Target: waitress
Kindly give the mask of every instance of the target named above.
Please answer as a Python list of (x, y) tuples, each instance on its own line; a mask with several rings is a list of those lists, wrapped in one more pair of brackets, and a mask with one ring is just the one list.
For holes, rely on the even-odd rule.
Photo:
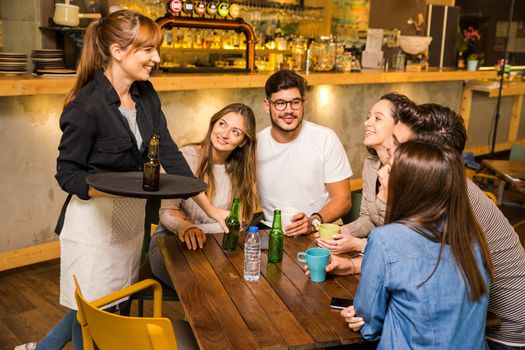
[[(80, 328), (76, 320), (76, 304), (74, 294), (73, 274), (77, 277), (83, 294), (87, 300), (93, 300), (128, 286), (137, 281), (144, 230), (145, 200), (113, 196), (99, 191), (87, 185), (86, 177), (92, 173), (141, 171), (147, 145), (153, 133), (160, 135), (160, 161), (167, 173), (193, 177), (191, 170), (169, 133), (158, 96), (148, 80), (154, 65), (160, 61), (156, 47), (162, 42), (161, 29), (149, 18), (127, 10), (120, 10), (99, 21), (90, 24), (84, 36), (84, 46), (78, 69), (77, 81), (66, 98), (65, 107), (60, 120), (60, 126), (63, 133), (60, 143), (56, 178), (62, 189), (69, 194), (63, 207), (55, 232), (60, 235), (61, 258), (60, 303), (70, 309), (62, 320), (38, 343), (24, 344), (21, 349), (60, 349), (72, 339), (75, 349), (82, 349), (82, 340)], [(222, 223), (228, 212), (214, 207), (202, 192), (194, 198), (199, 206), (212, 218)]]

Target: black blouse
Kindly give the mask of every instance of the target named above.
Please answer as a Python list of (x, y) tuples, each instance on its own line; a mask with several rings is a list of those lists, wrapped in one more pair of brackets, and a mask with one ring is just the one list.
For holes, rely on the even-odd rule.
[(72, 195), (77, 195), (80, 199), (88, 200), (88, 186), (85, 179), (88, 175), (101, 172), (142, 171), (147, 149), (147, 145), (154, 131), (160, 135), (159, 159), (167, 173), (195, 177), (168, 131), (166, 119), (161, 109), (160, 101), (150, 81), (137, 81), (132, 84), (130, 91), (136, 107), (138, 128), (144, 141), (139, 150), (136, 141), (127, 121), (118, 109), (120, 102), (118, 95), (110, 82), (101, 71), (95, 79), (84, 86), (76, 97), (64, 110), (60, 119), (60, 127), (63, 132), (59, 146), (59, 155), (57, 161), (57, 172), (55, 176), (61, 188), (70, 194), (64, 205), (55, 232), (60, 233), (67, 205)]

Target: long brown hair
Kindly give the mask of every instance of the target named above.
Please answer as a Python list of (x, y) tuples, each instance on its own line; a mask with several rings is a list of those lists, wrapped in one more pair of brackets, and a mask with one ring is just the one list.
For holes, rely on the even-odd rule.
[(452, 148), (434, 143), (414, 140), (402, 144), (397, 148), (390, 174), (388, 188), (388, 202), (385, 223), (399, 222), (413, 229), (426, 238), (434, 242), (440, 242), (441, 246), (440, 253), (434, 270), (427, 280), (431, 277), (437, 268), (445, 244), (449, 246), (467, 288), (469, 301), (477, 301), (489, 290), (477, 265), (474, 253), (474, 242), (478, 243), (489, 277), (493, 277), (493, 267), (486, 239), (483, 231), (476, 219), (469, 204), (465, 177), (462, 163), (459, 154)]
[(146, 47), (157, 47), (162, 42), (162, 32), (156, 23), (152, 20), (138, 13), (128, 10), (119, 10), (98, 21), (92, 22), (88, 27), (84, 36), (84, 44), (77, 71), (77, 78), (74, 86), (65, 98), (65, 105), (68, 105), (76, 96), (81, 88), (86, 84), (95, 78), (99, 71), (106, 68), (111, 61), (112, 57), (110, 50), (111, 45), (116, 44), (124, 49), (129, 47), (136, 51)]
[(230, 201), (234, 198), (240, 198), (240, 215), (243, 220), (250, 220), (257, 208), (259, 200), (256, 182), (256, 160), (255, 156), (256, 148), (256, 123), (254, 114), (251, 108), (241, 103), (234, 103), (226, 106), (216, 113), (211, 117), (208, 130), (206, 135), (200, 143), (201, 149), (201, 159), (196, 173), (196, 177), (209, 184), (206, 193), (210, 199), (213, 197), (216, 191), (212, 160), (212, 152), (211, 133), (215, 123), (225, 115), (229, 113), (236, 113), (243, 117), (244, 126), (245, 142), (234, 149), (225, 161), (226, 170), (229, 175), (231, 184), (231, 196)]

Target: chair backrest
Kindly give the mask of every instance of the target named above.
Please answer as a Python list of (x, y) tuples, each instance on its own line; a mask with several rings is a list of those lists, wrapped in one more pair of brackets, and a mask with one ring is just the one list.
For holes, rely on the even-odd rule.
[(96, 307), (86, 300), (81, 294), (76, 278), (75, 283), (77, 287), (75, 293), (78, 309), (78, 318), (82, 328), (84, 347), (85, 350), (93, 350), (92, 342), (94, 341), (100, 349), (123, 350), (135, 349), (148, 350), (177, 350), (177, 344), (170, 319), (164, 318), (138, 317), (127, 317), (107, 312)]
[(355, 220), (359, 217), (362, 199), (362, 192), (360, 191), (352, 191), (351, 194), (352, 206), (349, 212), (342, 217), (342, 220), (344, 224), (346, 224), (351, 222)]
[(513, 144), (511, 148), (509, 159), (511, 161), (525, 161), (525, 145), (521, 144)]

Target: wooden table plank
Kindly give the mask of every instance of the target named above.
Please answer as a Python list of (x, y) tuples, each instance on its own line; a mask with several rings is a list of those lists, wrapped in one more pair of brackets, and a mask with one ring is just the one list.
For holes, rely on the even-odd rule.
[[(343, 318), (339, 314), (330, 309), (330, 300), (332, 296), (336, 296), (348, 298), (354, 297), (346, 291), (335, 281), (336, 277), (332, 275), (328, 275), (326, 281), (322, 283), (313, 283), (308, 276), (306, 276), (302, 267), (303, 264), (298, 262), (296, 259), (297, 252), (305, 250), (316, 245), (312, 242), (304, 238), (301, 239), (287, 238), (285, 242), (285, 255), (281, 264), (282, 271), (288, 278), (302, 293), (312, 306), (312, 310), (316, 313), (318, 318), (323, 321), (325, 326), (338, 335), (340, 340), (347, 338), (356, 338), (361, 339), (360, 335), (351, 331)], [(328, 332), (327, 328), (324, 332)]]
[[(343, 339), (354, 339), (358, 342), (362, 341), (360, 335), (351, 331), (342, 317), (337, 312), (333, 312), (329, 307), (332, 290), (339, 290), (338, 296), (349, 298), (353, 296), (336, 284), (331, 275), (325, 283), (312, 283), (304, 273), (302, 266), (296, 259), (296, 252), (304, 251), (311, 247), (316, 247), (315, 243), (311, 240), (312, 236), (295, 238), (285, 237), (284, 253), (282, 263), (262, 265), (261, 270), (266, 279), (271, 283), (273, 277), (277, 277), (279, 283), (271, 285), (296, 316), (305, 312), (301, 310), (303, 305), (308, 305), (308, 318), (300, 318), (301, 323), (315, 339), (318, 345), (329, 346), (338, 345), (338, 343), (349, 343), (354, 341), (343, 341)], [(266, 251), (262, 251), (263, 261), (267, 261)], [(242, 245), (245, 236), (241, 235), (240, 244)], [(297, 298), (301, 298), (301, 304), (297, 305)], [(312, 322), (312, 319), (320, 322)]]
[[(226, 324), (230, 324), (223, 319), (223, 317), (216, 317), (216, 309), (210, 305), (210, 301), (207, 297), (207, 291), (202, 289), (202, 279), (197, 275), (193, 274), (190, 264), (194, 261), (188, 262), (185, 258), (183, 251), (187, 251), (187, 249), (181, 248), (177, 239), (174, 236), (160, 237), (157, 240), (159, 248), (164, 258), (165, 263), (171, 278), (179, 296), (183, 308), (201, 349), (231, 349), (236, 347), (230, 342), (231, 334), (221, 327), (221, 320)], [(239, 348), (252, 349), (256, 347), (255, 341), (252, 337), (252, 341), (247, 341), (252, 347), (243, 347), (241, 343)], [(227, 313), (227, 310), (219, 305), (219, 316), (223, 312)], [(245, 328), (243, 334), (250, 336), (250, 332)], [(200, 251), (191, 253), (202, 253)], [(215, 303), (218, 300), (211, 300)], [(232, 336), (236, 340), (236, 336)]]
[[(215, 234), (206, 241), (203, 251), (189, 251), (174, 237), (169, 243), (174, 247), (161, 247), (162, 243), (158, 242), (169, 271), (191, 325), (202, 349), (230, 348), (237, 349), (310, 349), (362, 342), (360, 335), (350, 330), (343, 318), (329, 307), (330, 298), (335, 293), (341, 297), (353, 297), (356, 279), (349, 276), (344, 284), (338, 281), (339, 277), (330, 276), (325, 283), (312, 283), (302, 269), (295, 256), (298, 251), (304, 251), (314, 243), (306, 237), (294, 238), (286, 238), (283, 262), (277, 264), (267, 263), (266, 250), (261, 255), (261, 279), (256, 282), (247, 282), (243, 280), (244, 257), (242, 248), (246, 233), (241, 233), (237, 249), (233, 252), (225, 252), (220, 248), (223, 234)], [(236, 338), (247, 337), (248, 341), (237, 342)], [(203, 319), (206, 313), (212, 322)], [(214, 328), (209, 328), (213, 324)]]
[[(222, 330), (230, 342), (233, 349), (253, 349), (257, 348), (257, 343), (251, 330), (239, 314), (238, 310), (213, 269), (203, 250), (195, 250), (181, 249), (196, 280), (200, 281), (200, 288), (204, 291), (211, 309), (209, 310), (215, 317), (218, 321), (220, 325), (225, 325)], [(237, 282), (231, 281), (236, 284), (243, 278), (236, 274), (232, 279), (237, 279)], [(211, 244), (208, 240), (205, 245)], [(183, 243), (177, 242), (181, 245)], [(180, 289), (175, 286), (177, 290)]]
[[(325, 293), (329, 298), (336, 296), (344, 298), (352, 298), (355, 294), (355, 287), (349, 290), (344, 286), (348, 284), (342, 284), (338, 283), (338, 280), (343, 280), (348, 277), (338, 277), (328, 274), (326, 283), (319, 284)], [(313, 240), (313, 235), (309, 235), (308, 239), (299, 239), (287, 238), (286, 243), (286, 251), (290, 258), (296, 262), (300, 268), (300, 272), (304, 273), (303, 268), (304, 264), (297, 261), (296, 257), (298, 252), (305, 252), (308, 248), (317, 247), (316, 243)], [(291, 280), (298, 280), (295, 277)], [(297, 269), (293, 271), (297, 273)]]
[(224, 253), (219, 244), (215, 239), (208, 239), (204, 247), (204, 251), (215, 272), (225, 289), (228, 293), (244, 321), (254, 336), (259, 346), (263, 348), (281, 349), (285, 347), (286, 342), (274, 325), (269, 317), (256, 298), (252, 293), (250, 286), (255, 285), (263, 284), (264, 280), (254, 283), (247, 282), (239, 283), (238, 279), (243, 279), (243, 270), (239, 271), (232, 265), (229, 258), (237, 258), (242, 256), (239, 248), (233, 252)]
[[(309, 349), (314, 341), (308, 333), (300, 324), (271, 286), (263, 277), (256, 283), (247, 283), (249, 287), (261, 306), (270, 318), (290, 348), (295, 349)], [(239, 274), (243, 274), (244, 264), (244, 256), (241, 254), (228, 254), (229, 259)], [(265, 268), (267, 261), (266, 255), (262, 254), (261, 259), (261, 270)], [(222, 242), (222, 233), (212, 235), (218, 242)], [(241, 234), (239, 241), (241, 247), (244, 243), (245, 235)]]

